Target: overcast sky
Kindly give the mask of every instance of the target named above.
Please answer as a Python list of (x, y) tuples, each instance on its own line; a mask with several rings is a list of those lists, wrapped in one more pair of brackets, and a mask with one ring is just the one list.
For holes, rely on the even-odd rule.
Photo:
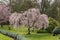
[[(55, 1), (53, 0), (49, 3), (51, 4)], [(40, 1), (42, 0), (37, 0), (38, 3), (42, 2)]]
[(10, 3), (9, 2), (9, 0), (0, 0), (0, 1), (5, 3), (6, 4)]

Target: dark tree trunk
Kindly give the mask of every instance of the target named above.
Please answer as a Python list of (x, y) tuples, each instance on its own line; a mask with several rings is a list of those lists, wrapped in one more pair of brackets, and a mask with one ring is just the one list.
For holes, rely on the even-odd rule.
[(1, 28), (3, 28), (3, 25), (1, 23)]
[(32, 30), (34, 33), (34, 27), (35, 29), (34, 25), (36, 21), (34, 21), (32, 27), (33, 25), (33, 30)]
[(28, 21), (28, 34), (30, 34), (30, 29), (29, 18)]
[(9, 25), (8, 29), (11, 30), (10, 26)]
[(33, 33), (34, 31), (34, 26), (32, 31)]
[(30, 25), (28, 28), (28, 34), (30, 34)]
[(8, 25), (8, 28), (10, 31), (11, 29), (9, 25), (10, 24), (8, 20), (6, 24)]

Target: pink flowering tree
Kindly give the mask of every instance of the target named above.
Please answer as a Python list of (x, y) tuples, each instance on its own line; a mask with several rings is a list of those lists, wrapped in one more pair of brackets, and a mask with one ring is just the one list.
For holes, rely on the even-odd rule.
[(2, 28), (2, 25), (7, 24), (9, 24), (8, 20), (9, 21), (10, 12), (9, 8), (10, 10), (9, 6), (8, 6), (4, 4), (0, 4), (0, 23)]
[[(33, 31), (34, 31), (34, 28), (38, 28), (39, 30), (43, 28), (46, 29), (48, 27), (49, 21), (48, 21), (48, 16), (46, 14), (41, 14), (38, 8), (31, 8), (26, 11), (24, 13), (21, 14), (16, 12), (11, 14), (11, 16), (9, 17), (9, 22), (10, 22), (10, 24), (14, 25), (14, 29), (18, 28), (19, 25), (21, 24), (21, 25), (25, 25), (28, 26), (28, 34), (30, 34), (30, 28), (33, 28)], [(19, 23), (21, 23), (19, 24)]]
[[(33, 32), (35, 27), (36, 29), (37, 27), (40, 31), (41, 28), (42, 30), (43, 26), (45, 30), (47, 28), (49, 23), (48, 18), (49, 17), (45, 14), (41, 14), (39, 10), (40, 9), (35, 8), (31, 8), (29, 9), (23, 13), (22, 19), (22, 23), (23, 25), (27, 25), (28, 27), (28, 34), (30, 34), (30, 28), (33, 28)], [(25, 22), (25, 23), (24, 24), (24, 22)]]
[(46, 14), (42, 14), (38, 17), (37, 24), (36, 22), (37, 26), (36, 24), (37, 28), (42, 29), (42, 28), (46, 29), (49, 25), (48, 16)]
[(10, 25), (13, 25), (15, 30), (16, 29), (17, 29), (20, 23), (21, 18), (22, 14), (15, 12), (14, 13), (13, 12), (9, 18)]
[[(28, 27), (28, 34), (30, 34), (30, 28), (33, 28), (34, 30), (34, 25), (37, 19), (40, 14), (39, 9), (35, 8), (31, 8), (29, 9), (23, 13), (22, 19), (22, 23), (23, 25), (27, 25)], [(25, 23), (24, 24), (24, 22), (25, 22)]]

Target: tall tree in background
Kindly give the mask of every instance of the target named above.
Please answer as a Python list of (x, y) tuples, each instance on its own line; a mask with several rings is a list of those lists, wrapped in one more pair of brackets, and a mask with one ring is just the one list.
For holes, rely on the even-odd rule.
[(40, 2), (39, 6), (38, 3), (35, 3), (40, 0), (10, 0), (11, 7), (11, 11), (15, 11), (19, 12), (24, 11), (30, 8), (37, 6), (37, 4), (39, 9), (40, 9), (40, 12), (46, 14), (51, 17), (55, 19), (58, 19), (56, 18), (60, 15), (59, 11), (60, 9), (59, 8), (60, 6), (59, 5), (60, 1), (58, 0), (53, 0), (55, 1), (51, 4), (49, 4), (53, 1), (51, 0), (41, 0), (41, 4)]
[(50, 2), (47, 0), (42, 0), (41, 3), (41, 11), (40, 9), (41, 13), (49, 14), (48, 13), (50, 5)]
[(52, 18), (57, 19), (58, 15), (57, 6), (57, 1), (55, 0), (53, 4), (51, 4), (50, 8), (50, 12), (49, 13), (51, 14), (49, 14)]
[(31, 0), (10, 0), (10, 2), (12, 10), (13, 11), (19, 12), (24, 11), (30, 8), (35, 7), (36, 3), (35, 5)]
[(57, 20), (58, 14), (59, 16), (57, 8), (60, 9), (58, 8), (59, 0), (53, 0), (55, 1), (51, 4), (49, 3), (53, 1), (51, 0), (42, 0), (41, 3), (41, 8), (40, 9), (41, 13), (47, 14), (49, 16)]
[(60, 0), (55, 0), (56, 9), (57, 11), (57, 16), (58, 14), (57, 18), (56, 18), (59, 23), (60, 23)]

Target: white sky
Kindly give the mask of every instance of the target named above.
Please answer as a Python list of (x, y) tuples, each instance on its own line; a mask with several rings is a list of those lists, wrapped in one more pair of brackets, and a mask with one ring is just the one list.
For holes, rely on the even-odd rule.
[(9, 0), (0, 0), (0, 1), (5, 3), (6, 4), (10, 3), (9, 2)]
[[(41, 0), (37, 0), (39, 4), (41, 1)], [(53, 0), (50, 2), (53, 3), (55, 1)]]

